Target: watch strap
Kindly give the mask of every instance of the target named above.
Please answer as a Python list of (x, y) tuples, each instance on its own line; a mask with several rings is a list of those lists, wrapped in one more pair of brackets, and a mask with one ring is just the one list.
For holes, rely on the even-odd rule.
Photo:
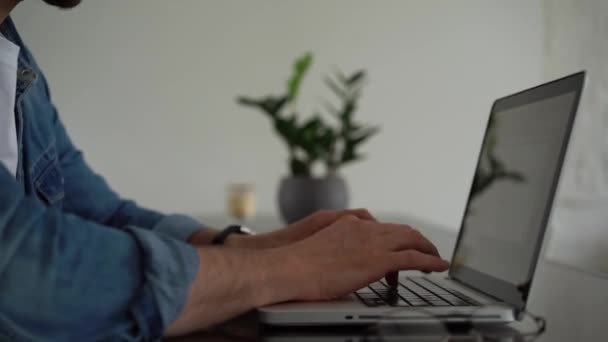
[(228, 237), (232, 234), (235, 234), (248, 235), (247, 231), (243, 229), (245, 227), (238, 225), (231, 225), (224, 229), (213, 238), (211, 242), (212, 245), (223, 245)]

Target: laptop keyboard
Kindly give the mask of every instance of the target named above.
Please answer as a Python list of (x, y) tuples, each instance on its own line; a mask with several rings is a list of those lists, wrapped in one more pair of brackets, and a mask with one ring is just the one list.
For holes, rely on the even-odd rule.
[(442, 286), (425, 277), (409, 277), (399, 283), (399, 286), (395, 289), (389, 287), (384, 280), (371, 284), (367, 287), (360, 289), (355, 293), (364, 304), (371, 307), (384, 306), (404, 307), (447, 306), (478, 306), (479, 304), (469, 297), (456, 290)]

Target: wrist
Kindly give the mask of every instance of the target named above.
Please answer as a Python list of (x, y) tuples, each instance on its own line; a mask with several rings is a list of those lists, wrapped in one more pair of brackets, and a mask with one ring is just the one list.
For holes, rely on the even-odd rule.
[(187, 243), (194, 245), (201, 246), (210, 245), (213, 239), (219, 232), (218, 230), (209, 228), (205, 228), (197, 231), (190, 236), (187, 240)]
[(251, 240), (253, 236), (237, 234), (230, 234), (225, 240), (223, 245), (228, 247), (239, 248), (251, 248)]
[(231, 234), (226, 240), (224, 244), (229, 247), (239, 248), (256, 249), (267, 249), (276, 247), (281, 246), (273, 238), (270, 234), (253, 235)]
[(284, 302), (296, 299), (300, 297), (298, 292), (304, 283), (298, 280), (302, 270), (299, 263), (290, 254), (282, 248), (262, 249), (259, 254), (261, 282), (264, 284), (259, 301), (256, 305), (261, 306)]

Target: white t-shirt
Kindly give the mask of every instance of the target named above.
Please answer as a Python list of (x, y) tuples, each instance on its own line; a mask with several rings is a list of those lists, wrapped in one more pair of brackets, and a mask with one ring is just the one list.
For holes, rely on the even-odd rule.
[(18, 64), (19, 47), (0, 35), (0, 161), (8, 170), (15, 177), (18, 163), (18, 148), (14, 108), (15, 102), (16, 87)]

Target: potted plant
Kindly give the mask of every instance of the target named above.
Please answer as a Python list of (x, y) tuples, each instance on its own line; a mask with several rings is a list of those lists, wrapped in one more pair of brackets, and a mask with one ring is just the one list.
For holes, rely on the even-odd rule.
[[(296, 102), (302, 82), (313, 61), (313, 56), (309, 53), (297, 59), (294, 64), (292, 74), (288, 81), (285, 92), (280, 95), (271, 95), (259, 98), (239, 97), (238, 103), (258, 109), (270, 119), (276, 132), (284, 142), (288, 150), (288, 163), (291, 174), (281, 181), (278, 198), (280, 211), (286, 222), (293, 222), (320, 209), (345, 209), (348, 204), (348, 190), (345, 182), (338, 172), (345, 165), (361, 159), (362, 155), (357, 152), (362, 143), (378, 132), (378, 127), (360, 124), (353, 119), (365, 80), (365, 70), (359, 70), (347, 76), (340, 72), (335, 72), (332, 77), (325, 77), (325, 83), (338, 99), (340, 105), (334, 106), (328, 100), (323, 104), (328, 113), (335, 118), (335, 123), (330, 126), (320, 112), (306, 118), (299, 117), (296, 107)], [(324, 165), (324, 175), (315, 175), (312, 169), (318, 164)]]

